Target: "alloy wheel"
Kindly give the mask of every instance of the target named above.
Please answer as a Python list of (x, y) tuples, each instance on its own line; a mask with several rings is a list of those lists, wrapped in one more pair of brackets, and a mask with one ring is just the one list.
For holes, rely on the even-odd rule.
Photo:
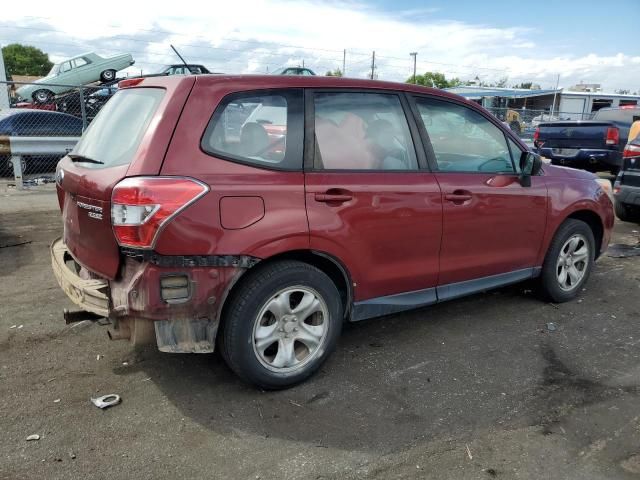
[(590, 260), (589, 244), (586, 238), (581, 234), (573, 234), (563, 245), (559, 254), (556, 266), (556, 274), (558, 283), (561, 289), (565, 291), (569, 291), (574, 290), (584, 277)]
[(262, 365), (270, 370), (278, 372), (292, 372), (302, 368), (324, 351), (329, 324), (329, 316), (327, 304), (321, 296), (315, 290), (305, 286), (294, 286), (282, 290), (274, 295), (266, 302), (255, 320), (252, 339), (255, 354)]

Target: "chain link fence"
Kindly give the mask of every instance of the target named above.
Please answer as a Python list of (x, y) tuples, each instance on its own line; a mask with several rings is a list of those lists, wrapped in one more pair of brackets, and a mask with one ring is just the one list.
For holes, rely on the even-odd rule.
[[(101, 109), (117, 90), (117, 80), (99, 85), (82, 86), (51, 83), (37, 83), (6, 81), (0, 81), (0, 87), (7, 90), (9, 98), (9, 110), (0, 110), (0, 177), (13, 177), (14, 171), (9, 148), (8, 137), (63, 137), (78, 138)], [(38, 155), (21, 155), (22, 172), (28, 184), (30, 177), (38, 177), (42, 183), (52, 176), (61, 155)]]

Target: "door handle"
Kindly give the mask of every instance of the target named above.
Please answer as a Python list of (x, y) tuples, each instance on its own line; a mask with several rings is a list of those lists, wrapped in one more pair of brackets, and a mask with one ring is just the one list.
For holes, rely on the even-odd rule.
[(343, 203), (353, 199), (352, 195), (348, 194), (332, 194), (328, 193), (322, 194), (317, 192), (314, 197), (316, 201), (321, 202), (329, 203), (330, 202)]
[(445, 200), (458, 204), (463, 203), (472, 199), (471, 193), (466, 191), (461, 190), (457, 190), (450, 194), (445, 194)]

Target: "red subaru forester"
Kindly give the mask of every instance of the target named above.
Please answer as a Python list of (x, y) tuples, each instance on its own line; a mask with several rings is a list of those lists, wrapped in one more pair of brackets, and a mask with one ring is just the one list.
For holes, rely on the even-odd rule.
[(587, 279), (597, 257), (608, 245), (615, 216), (605, 182), (586, 172), (543, 164), (510, 130), (477, 104), (438, 90), (403, 84), (327, 77), (239, 76), (216, 75), (127, 79), (95, 119), (72, 152), (58, 164), (57, 190), (64, 221), (64, 236), (51, 245), (53, 269), (63, 290), (84, 309), (112, 319), (111, 338), (125, 338), (136, 344), (154, 341), (163, 352), (212, 352), (216, 345), (231, 368), (242, 378), (264, 388), (283, 388), (301, 381), (318, 369), (335, 346), (343, 323), (395, 313), (524, 280), (538, 277), (543, 295), (557, 302), (573, 299)]

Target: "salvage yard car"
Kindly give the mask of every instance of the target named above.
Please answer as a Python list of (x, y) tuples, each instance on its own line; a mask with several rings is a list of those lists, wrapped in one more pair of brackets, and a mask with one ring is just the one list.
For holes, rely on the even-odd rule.
[[(232, 370), (245, 380), (268, 390), (287, 387), (306, 379), (319, 368), (336, 345), (343, 323), (391, 314), (530, 279), (538, 279), (542, 293), (553, 302), (569, 301), (581, 291), (598, 257), (608, 245), (614, 220), (609, 184), (584, 171), (545, 165), (500, 121), (477, 104), (443, 91), (412, 85), (363, 80), (305, 76), (198, 76), (133, 78), (120, 83), (120, 89), (95, 118), (74, 150), (57, 165), (57, 191), (64, 222), (64, 237), (51, 244), (53, 270), (64, 291), (78, 306), (112, 319), (111, 339), (128, 339), (133, 343), (155, 342), (163, 352), (212, 352), (216, 346)], [(229, 127), (228, 110), (252, 110), (240, 127)]]
[(34, 83), (21, 86), (16, 93), (26, 101), (33, 101), (37, 103), (50, 103), (56, 95), (70, 91), (75, 86), (87, 84), (99, 81), (108, 82), (115, 80), (117, 72), (126, 68), (135, 63), (130, 54), (124, 54), (102, 57), (95, 53), (89, 52), (72, 58), (63, 62), (54, 65), (46, 77), (39, 79)]
[(622, 156), (631, 124), (640, 118), (640, 108), (634, 105), (615, 108), (603, 108), (597, 111), (591, 121), (560, 121), (540, 123), (534, 134), (534, 144), (539, 154), (551, 159), (553, 164), (583, 169), (594, 172), (606, 170), (616, 175), (623, 164)]

